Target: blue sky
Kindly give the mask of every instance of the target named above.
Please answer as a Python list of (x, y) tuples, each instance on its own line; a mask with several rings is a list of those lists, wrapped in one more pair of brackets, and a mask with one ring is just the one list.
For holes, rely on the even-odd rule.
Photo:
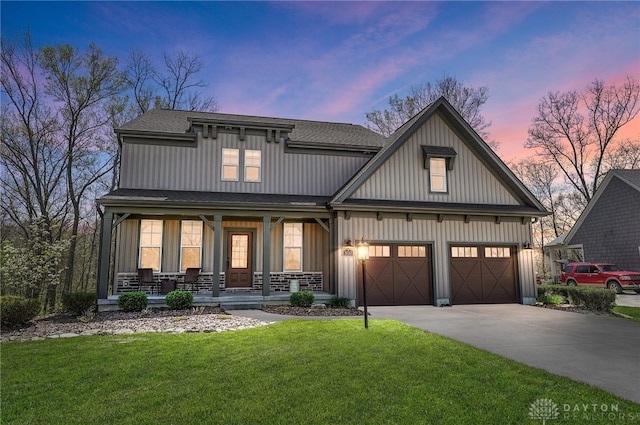
[[(11, 37), (30, 29), (36, 46), (65, 42), (84, 49), (91, 41), (123, 62), (132, 48), (144, 50), (158, 61), (164, 52), (188, 51), (200, 54), (206, 66), (202, 78), (210, 84), (207, 89), (219, 100), (220, 112), (346, 122), (365, 124), (365, 112), (386, 107), (389, 95), (405, 96), (412, 85), (450, 75), (472, 86), (488, 86), (491, 98), (483, 108), (483, 116), (491, 122), (491, 137), (502, 144), (499, 153), (506, 161), (521, 156), (529, 125), (536, 112), (537, 101), (549, 91), (581, 90), (596, 77), (613, 84), (630, 74), (640, 81), (640, 2), (210, 2), (19, 2), (1, 1), (2, 37)], [(640, 138), (640, 119), (636, 119), (622, 136)]]

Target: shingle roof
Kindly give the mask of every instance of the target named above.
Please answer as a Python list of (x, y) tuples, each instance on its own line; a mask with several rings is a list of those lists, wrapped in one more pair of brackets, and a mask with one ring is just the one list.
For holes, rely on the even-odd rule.
[(611, 171), (613, 174), (618, 176), (635, 186), (636, 189), (640, 188), (640, 170), (636, 169), (616, 169)]
[(183, 134), (189, 131), (190, 124), (189, 119), (213, 120), (228, 123), (234, 123), (244, 124), (248, 123), (277, 126), (277, 125), (294, 126), (293, 130), (289, 135), (289, 139), (294, 142), (328, 145), (344, 145), (380, 148), (387, 143), (387, 138), (360, 125), (353, 124), (278, 118), (226, 114), (172, 110), (155, 109), (149, 111), (123, 126), (115, 131), (163, 132), (178, 134)]

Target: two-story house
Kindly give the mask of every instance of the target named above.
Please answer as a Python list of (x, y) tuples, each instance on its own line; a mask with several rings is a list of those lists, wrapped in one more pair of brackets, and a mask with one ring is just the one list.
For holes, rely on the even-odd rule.
[(202, 302), (215, 303), (237, 294), (252, 295), (259, 301), (287, 300), (291, 286), (360, 301), (362, 277), (353, 246), (363, 239), (369, 244), (370, 258), (366, 265), (367, 302), (372, 305), (432, 305), (478, 303), (533, 303), (536, 294), (531, 245), (531, 221), (546, 214), (545, 209), (444, 98), (439, 99), (386, 138), (359, 125), (326, 122), (168, 110), (151, 110), (116, 131), (123, 148), (119, 188), (98, 199), (104, 210), (99, 275), (99, 300), (104, 305), (124, 292), (142, 289), (154, 295), (158, 286), (143, 286), (138, 277), (138, 268), (153, 268), (156, 281), (180, 278), (188, 267), (201, 268), (197, 283), (190, 287)]

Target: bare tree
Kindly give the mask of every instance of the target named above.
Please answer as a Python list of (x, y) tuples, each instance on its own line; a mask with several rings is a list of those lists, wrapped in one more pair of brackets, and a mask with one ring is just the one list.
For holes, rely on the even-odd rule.
[(0, 177), (2, 185), (2, 199), (1, 206), (4, 217), (9, 219), (21, 232), (25, 241), (33, 240), (31, 223), (37, 219), (41, 220), (38, 228), (44, 229), (41, 233), (49, 238), (48, 243), (60, 239), (67, 220), (68, 206), (64, 176), (67, 159), (65, 152), (56, 137), (60, 125), (56, 116), (48, 106), (41, 90), (43, 84), (39, 79), (37, 56), (29, 34), (25, 34), (23, 38), (16, 42), (3, 38), (1, 55), (1, 80), (3, 97), (2, 116), (0, 124), (2, 144), (1, 158), (3, 171)]
[(207, 85), (202, 79), (198, 78), (204, 67), (201, 59), (197, 54), (178, 52), (174, 58), (165, 53), (163, 67), (157, 67), (147, 54), (138, 50), (133, 50), (130, 55), (128, 64), (126, 68), (127, 79), (133, 91), (133, 96), (138, 112), (143, 113), (153, 107), (157, 108), (205, 111), (213, 112), (219, 108), (215, 97), (203, 95), (202, 89)]
[(538, 104), (538, 113), (528, 131), (529, 137), (524, 147), (534, 149), (544, 158), (557, 164), (566, 181), (583, 197), (585, 203), (590, 200), (595, 192), (603, 174), (606, 170), (603, 163), (613, 146), (618, 130), (637, 116), (640, 111), (640, 85), (629, 75), (621, 86), (606, 86), (603, 81), (596, 79), (583, 92), (571, 91), (565, 93), (549, 92)]
[(492, 122), (486, 122), (480, 111), (481, 107), (488, 99), (489, 94), (488, 88), (483, 86), (476, 88), (464, 85), (464, 83), (451, 76), (445, 76), (434, 83), (428, 82), (411, 87), (409, 95), (402, 100), (396, 95), (389, 98), (389, 108), (382, 111), (376, 110), (366, 113), (367, 127), (386, 136), (391, 135), (394, 131), (420, 111), (443, 95), (479, 135), (485, 139), (489, 136), (488, 129)]
[(39, 61), (43, 70), (47, 76), (46, 93), (52, 96), (57, 105), (61, 123), (60, 140), (63, 144), (66, 157), (65, 177), (68, 197), (72, 207), (71, 237), (67, 262), (67, 273), (64, 281), (63, 292), (69, 292), (72, 287), (77, 238), (84, 203), (88, 202), (86, 196), (90, 188), (98, 181), (106, 177), (112, 171), (113, 163), (109, 158), (113, 153), (113, 146), (100, 135), (111, 117), (106, 111), (109, 100), (120, 93), (124, 88), (124, 78), (117, 69), (117, 59), (113, 57), (105, 57), (100, 49), (92, 43), (85, 52), (80, 52), (69, 45), (47, 46), (40, 50)]
[(612, 169), (640, 169), (640, 140), (632, 140), (627, 138), (621, 141), (610, 150), (605, 153), (602, 161), (603, 171), (605, 172)]

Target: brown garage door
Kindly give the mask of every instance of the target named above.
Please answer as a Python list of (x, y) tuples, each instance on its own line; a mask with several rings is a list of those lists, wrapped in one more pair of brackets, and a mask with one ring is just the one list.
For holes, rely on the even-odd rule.
[[(415, 245), (382, 244), (369, 246), (370, 259), (366, 262), (367, 305), (378, 306), (401, 305), (424, 305), (433, 303), (431, 275), (431, 251), (429, 245)], [(359, 304), (363, 305), (362, 292), (362, 268), (359, 263), (358, 267), (359, 297)]]
[(505, 303), (517, 302), (517, 296), (514, 257), (515, 248), (508, 246), (452, 246), (450, 252), (452, 304)]

